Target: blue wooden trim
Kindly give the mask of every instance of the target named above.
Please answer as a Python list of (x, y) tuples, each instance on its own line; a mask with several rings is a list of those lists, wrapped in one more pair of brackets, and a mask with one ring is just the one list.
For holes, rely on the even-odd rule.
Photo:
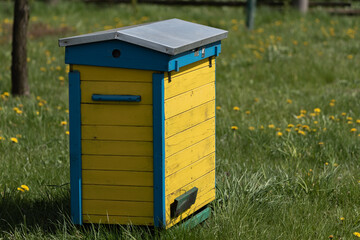
[[(164, 72), (179, 71), (180, 68), (190, 64), (212, 56), (218, 56), (221, 51), (221, 40), (204, 46), (198, 49), (205, 48), (205, 55), (199, 54), (195, 55), (195, 49), (174, 56), (159, 52), (146, 48), (117, 40), (109, 40), (111, 41), (98, 42), (86, 44), (71, 46), (66, 47), (65, 54), (65, 63), (69, 64), (88, 65), (95, 66), (114, 67), (134, 69), (151, 70)], [(120, 57), (114, 58), (111, 53), (117, 48), (121, 53)]]
[(154, 223), (155, 227), (166, 227), (165, 202), (165, 134), (164, 123), (165, 119), (164, 108), (164, 73), (154, 73), (153, 76), (153, 160), (154, 192)]
[(78, 71), (69, 72), (69, 96), (70, 130), (70, 173), (71, 195), (71, 217), (74, 224), (82, 224), (82, 179), (81, 170), (82, 166), (81, 161), (81, 113), (80, 104), (81, 100), (80, 81), (80, 74)]
[(93, 94), (92, 96), (92, 100), (95, 101), (112, 101), (129, 102), (140, 102), (141, 100), (141, 96), (139, 95), (107, 95)]

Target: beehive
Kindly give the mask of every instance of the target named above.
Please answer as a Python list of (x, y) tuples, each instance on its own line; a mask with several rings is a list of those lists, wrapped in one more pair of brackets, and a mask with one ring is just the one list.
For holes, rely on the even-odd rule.
[(65, 63), (70, 64), (69, 81), (70, 124), (71, 215), (74, 223), (98, 223), (148, 225), (168, 228), (195, 212), (201, 209), (215, 199), (215, 59), (221, 51), (221, 40), (228, 36), (226, 31), (176, 19), (172, 19), (158, 22), (60, 39), (59, 46), (66, 46)]

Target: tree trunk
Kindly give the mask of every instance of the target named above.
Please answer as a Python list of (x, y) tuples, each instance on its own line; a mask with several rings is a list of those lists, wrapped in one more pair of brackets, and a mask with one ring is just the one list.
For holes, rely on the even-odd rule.
[(30, 93), (28, 82), (27, 63), (27, 30), (29, 19), (29, 5), (28, 0), (15, 0), (14, 17), (13, 29), (12, 50), (12, 64), (11, 69), (12, 87), (12, 91), (11, 89), (13, 95), (29, 95)]
[(302, 13), (306, 13), (308, 11), (309, 5), (309, 0), (293, 0), (293, 5)]

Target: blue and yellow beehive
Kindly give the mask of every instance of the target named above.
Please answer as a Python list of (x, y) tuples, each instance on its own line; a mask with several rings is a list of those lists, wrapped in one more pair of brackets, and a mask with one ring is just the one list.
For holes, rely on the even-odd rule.
[(208, 209), (201, 211), (208, 204), (215, 199), (215, 59), (221, 51), (221, 40), (227, 37), (226, 31), (176, 19), (163, 21), (60, 39), (58, 45), (66, 47), (65, 63), (70, 64), (69, 81), (70, 124), (71, 214), (74, 223), (100, 223), (146, 225), (168, 228), (195, 212), (200, 212), (198, 219), (203, 219), (208, 213)]

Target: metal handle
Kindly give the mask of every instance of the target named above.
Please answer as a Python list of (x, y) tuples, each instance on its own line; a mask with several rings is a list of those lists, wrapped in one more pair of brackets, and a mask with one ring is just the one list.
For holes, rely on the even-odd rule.
[(141, 100), (141, 96), (139, 95), (107, 95), (93, 94), (92, 96), (92, 100), (95, 101), (112, 101), (129, 102), (140, 102)]

